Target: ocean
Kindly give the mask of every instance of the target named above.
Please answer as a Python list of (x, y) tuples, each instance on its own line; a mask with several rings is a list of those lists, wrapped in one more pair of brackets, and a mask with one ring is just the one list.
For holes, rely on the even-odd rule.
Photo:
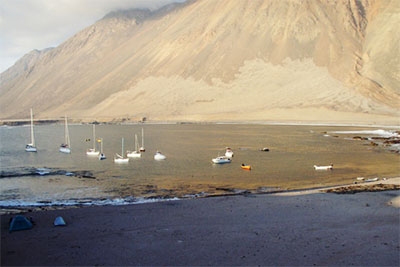
[[(38, 206), (99, 205), (118, 205), (185, 198), (190, 198), (243, 193), (266, 193), (287, 190), (295, 190), (353, 183), (360, 177), (381, 179), (400, 176), (399, 153), (390, 152), (387, 147), (371, 145), (370, 137), (395, 136), (398, 129), (365, 127), (313, 125), (213, 124), (145, 124), (108, 125), (96, 125), (96, 139), (102, 138), (104, 152), (108, 159), (102, 160), (86, 155), (86, 150), (93, 146), (92, 125), (73, 124), (69, 126), (72, 154), (59, 153), (59, 146), (64, 140), (64, 124), (36, 125), (34, 129), (38, 152), (25, 152), (25, 145), (30, 141), (30, 126), (0, 126), (0, 208), (5, 209)], [(146, 149), (141, 158), (131, 158), (127, 164), (117, 164), (113, 161), (115, 152), (121, 154), (121, 144), (124, 137), (124, 150), (134, 150), (134, 137), (136, 133), (140, 144), (142, 139), (142, 128), (144, 133), (144, 145)], [(225, 147), (230, 147), (234, 153), (231, 163), (218, 165), (212, 163), (211, 159), (225, 154)], [(334, 164), (333, 170), (325, 171), (315, 171), (313, 165), (327, 165)], [(161, 161), (154, 160), (154, 154), (159, 149), (167, 158)], [(253, 168), (249, 171), (241, 169), (241, 164), (249, 164)], [(42, 175), (37, 174), (38, 170), (45, 170), (46, 174)], [(354, 136), (361, 136), (365, 140), (354, 140)], [(270, 151), (259, 151), (265, 147)]]

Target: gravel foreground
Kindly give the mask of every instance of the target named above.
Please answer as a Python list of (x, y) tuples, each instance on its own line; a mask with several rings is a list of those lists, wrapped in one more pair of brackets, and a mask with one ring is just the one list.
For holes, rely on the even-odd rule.
[[(14, 215), (1, 215), (1, 266), (7, 266), (84, 266), (135, 266), (139, 265), (144, 266), (220, 266), (257, 265), (266, 266), (289, 265), (306, 266), (317, 265), (400, 266), (400, 224), (399, 207), (400, 191), (396, 190), (342, 194), (324, 193), (320, 189), (300, 192), (262, 195), (245, 195), (161, 202), (136, 205), (91, 207), (29, 212), (24, 214), (32, 218), (35, 224), (31, 230), (8, 232), (9, 221)], [(57, 216), (63, 216), (68, 226), (53, 226), (53, 221)]]

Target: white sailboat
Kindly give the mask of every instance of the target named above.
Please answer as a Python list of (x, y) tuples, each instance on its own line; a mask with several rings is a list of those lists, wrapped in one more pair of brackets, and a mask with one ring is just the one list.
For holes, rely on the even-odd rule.
[(124, 155), (124, 138), (122, 138), (122, 151), (120, 156), (120, 154), (116, 153), (114, 158), (114, 162), (117, 163), (127, 163), (129, 162), (129, 158), (123, 158), (125, 157), (121, 156)]
[(59, 150), (60, 152), (65, 153), (71, 153), (71, 145), (69, 135), (68, 125), (67, 120), (67, 116), (65, 116), (65, 138), (64, 143), (61, 144)]
[(89, 148), (86, 153), (89, 156), (97, 156), (99, 155), (99, 151), (96, 151), (96, 146), (95, 129), (95, 124), (93, 124), (93, 148)]
[(144, 131), (142, 127), (142, 145), (139, 150), (141, 152), (145, 152), (144, 141)]
[(30, 126), (31, 132), (31, 141), (30, 143), (26, 145), (25, 150), (27, 152), (37, 152), (37, 149), (35, 145), (34, 131), (33, 128), (33, 112), (31, 107), (30, 111), (31, 119), (31, 128)]
[(141, 152), (139, 151), (139, 147), (137, 135), (135, 133), (135, 151), (127, 151), (127, 157), (132, 158), (140, 158), (141, 156)]
[(103, 151), (103, 138), (100, 139), (101, 144), (101, 148), (99, 156), (99, 160), (103, 160), (107, 158), (106, 157)]

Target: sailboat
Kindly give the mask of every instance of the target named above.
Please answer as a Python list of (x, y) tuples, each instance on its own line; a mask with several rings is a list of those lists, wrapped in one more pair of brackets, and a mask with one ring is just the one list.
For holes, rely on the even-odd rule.
[(26, 145), (25, 150), (27, 152), (37, 152), (37, 147), (36, 149), (35, 143), (33, 127), (33, 112), (31, 107), (30, 111), (31, 119), (31, 141), (30, 143)]
[(59, 150), (60, 152), (65, 153), (71, 153), (71, 147), (69, 135), (67, 119), (67, 116), (65, 116), (65, 138), (64, 143), (61, 144)]
[(145, 152), (144, 141), (144, 131), (142, 127), (142, 145), (139, 150), (141, 152)]
[(89, 148), (86, 153), (87, 155), (92, 156), (97, 156), (99, 155), (99, 151), (96, 151), (96, 145), (95, 141), (96, 143), (95, 132), (95, 124), (93, 124), (93, 148)]
[(114, 162), (117, 163), (127, 163), (129, 162), (129, 158), (123, 158), (125, 157), (121, 156), (124, 155), (124, 138), (122, 138), (122, 151), (120, 156), (120, 154), (116, 153), (114, 158)]
[(135, 151), (127, 151), (127, 157), (134, 158), (140, 158), (141, 156), (141, 154), (139, 150), (139, 147), (137, 135), (135, 133)]
[(101, 148), (99, 156), (99, 160), (103, 160), (107, 158), (106, 157), (104, 153), (103, 152), (103, 138), (100, 139), (101, 144)]

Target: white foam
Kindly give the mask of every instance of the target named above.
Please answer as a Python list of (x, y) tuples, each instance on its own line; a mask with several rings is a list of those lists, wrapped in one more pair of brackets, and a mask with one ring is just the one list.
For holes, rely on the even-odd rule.
[(379, 129), (377, 130), (369, 130), (351, 131), (334, 131), (331, 133), (340, 134), (350, 134), (369, 135), (373, 135), (378, 136), (390, 138), (388, 137), (399, 137), (399, 135), (397, 132), (388, 130)]
[(176, 197), (172, 198), (165, 199), (159, 198), (150, 198), (152, 199), (128, 197), (126, 198), (100, 199), (79, 199), (57, 200), (52, 201), (48, 200), (40, 200), (36, 201), (32, 200), (0, 200), (0, 207), (13, 208), (33, 207), (70, 206), (100, 206), (113, 205), (117, 206), (122, 205), (151, 203), (169, 201), (176, 201), (181, 199)]

